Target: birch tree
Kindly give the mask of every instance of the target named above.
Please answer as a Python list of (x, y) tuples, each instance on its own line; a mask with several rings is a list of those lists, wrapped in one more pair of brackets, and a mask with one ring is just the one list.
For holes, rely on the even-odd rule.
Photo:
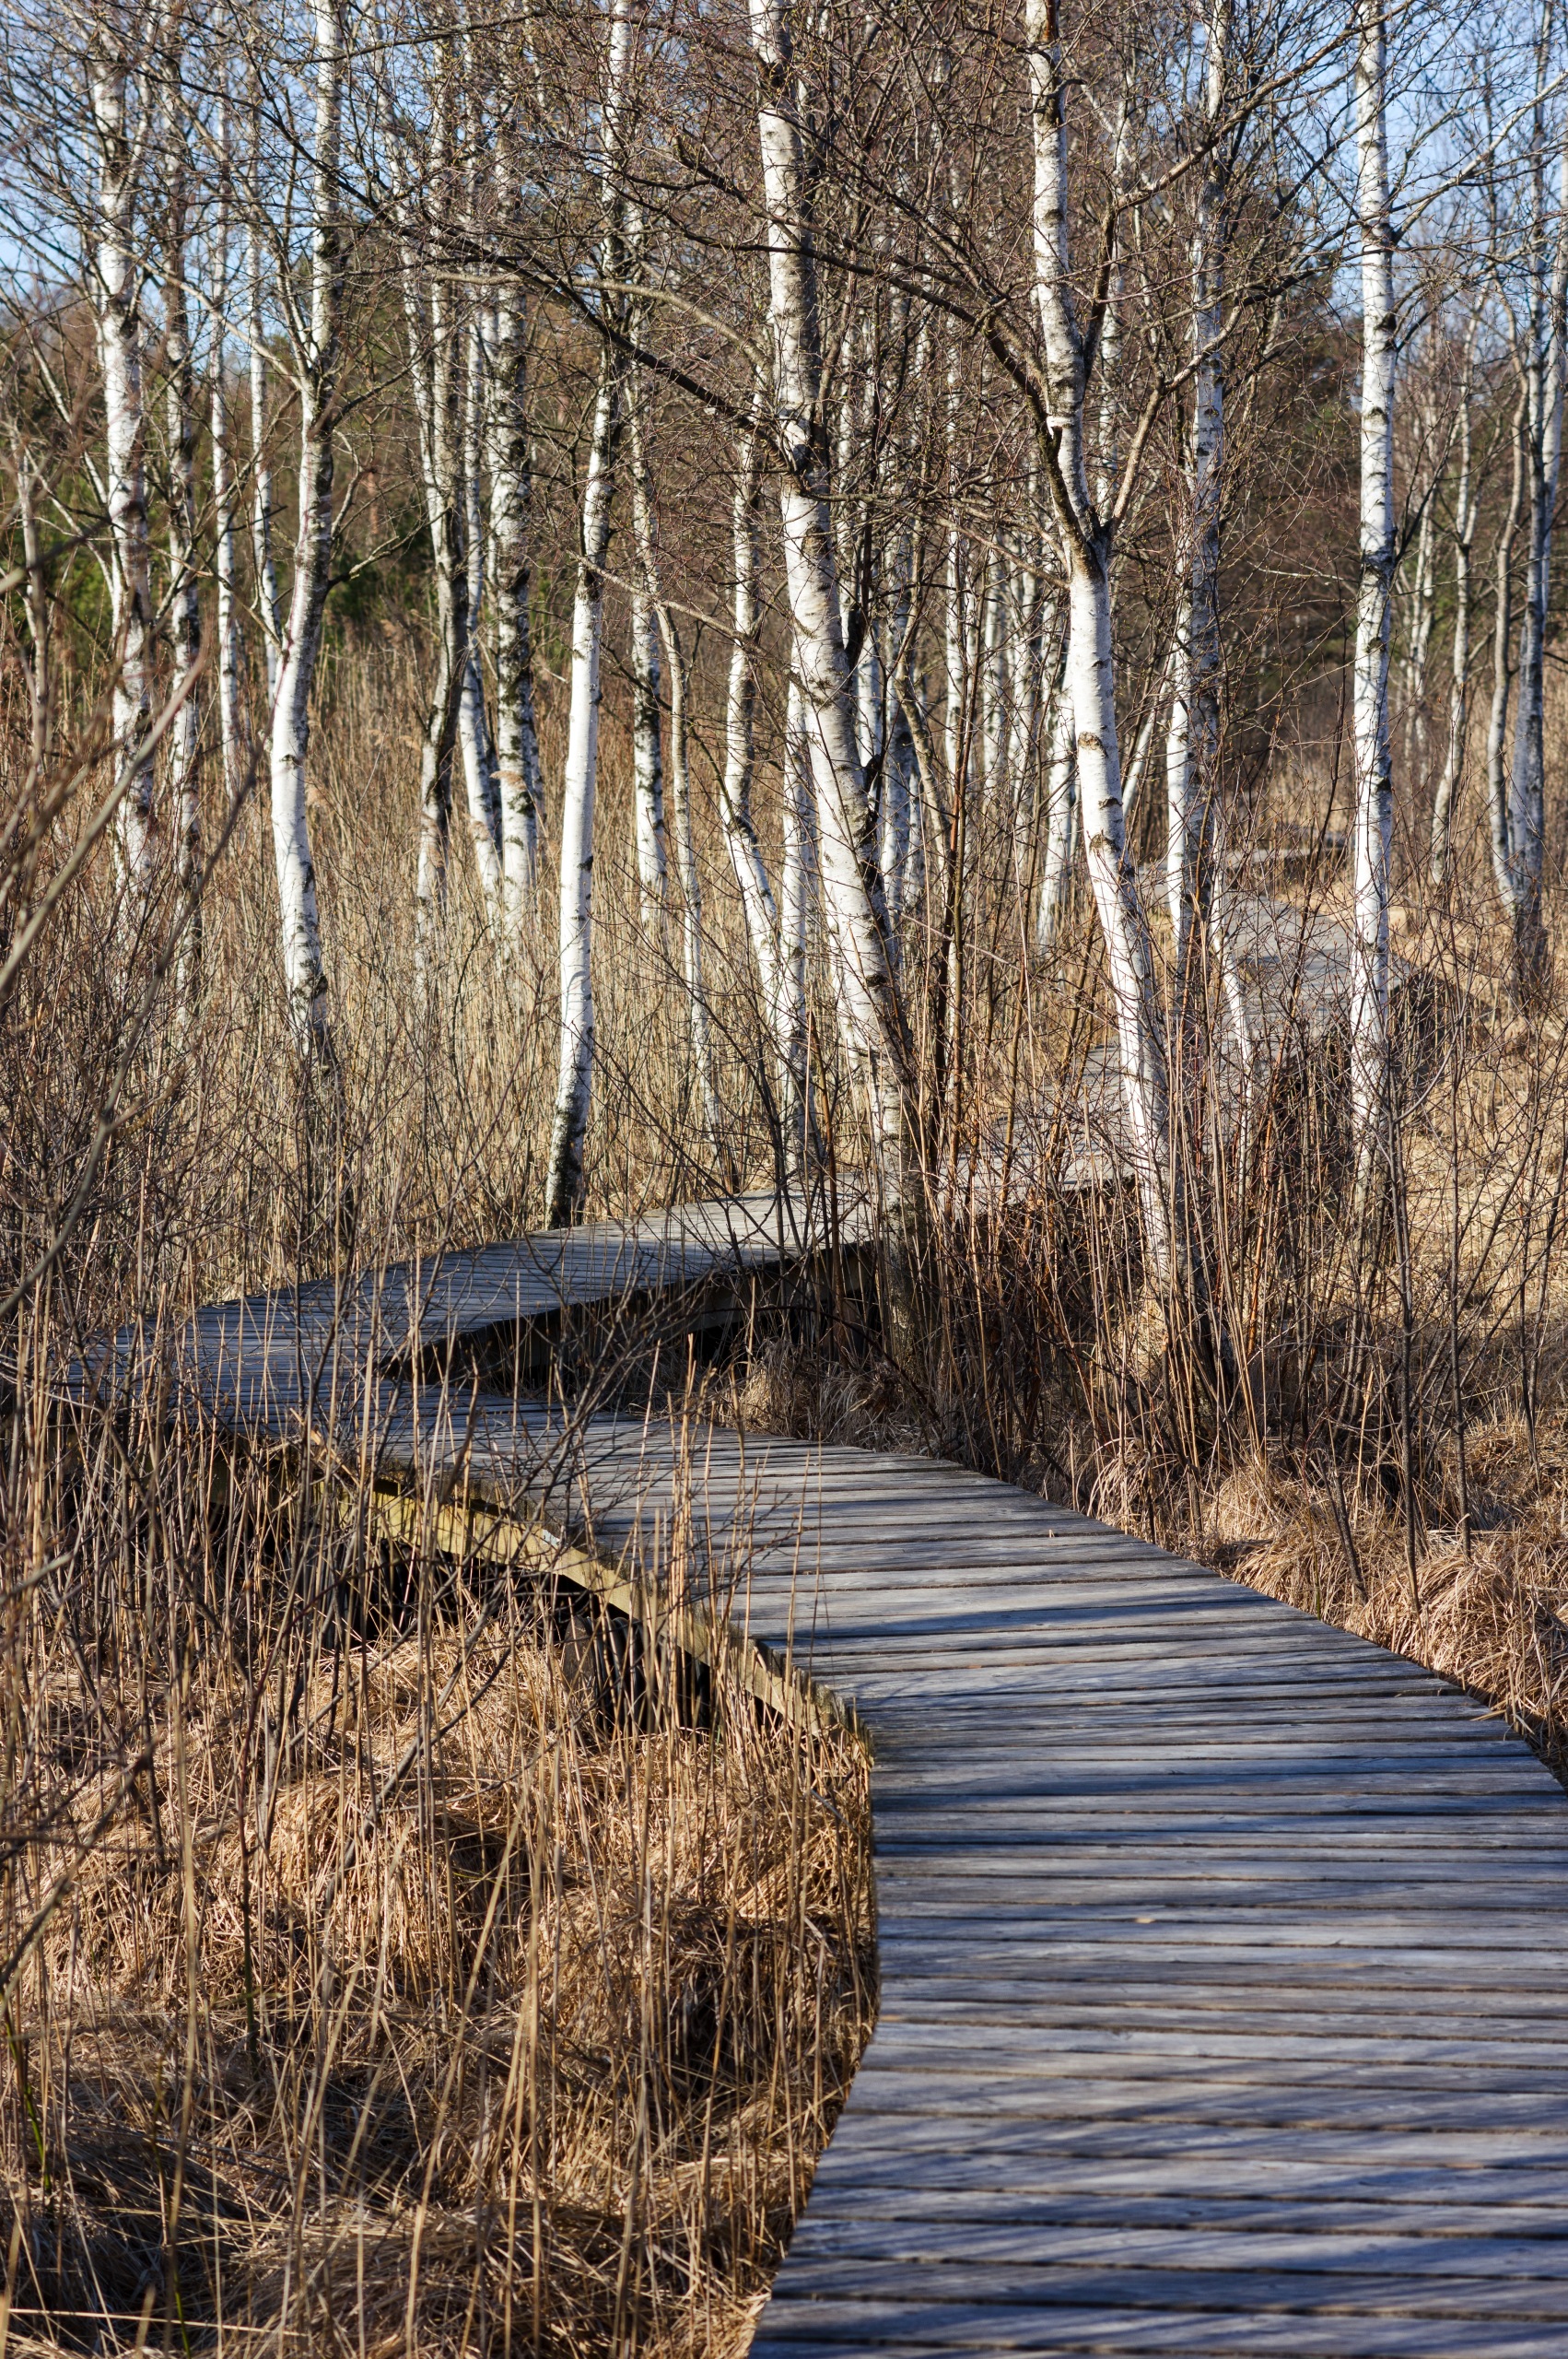
[(712, 1021), (706, 981), (702, 898), (693, 823), (689, 759), (688, 672), (678, 627), (663, 593), (639, 377), (635, 368), (630, 374), (628, 417), (638, 572), (664, 651), (671, 698), (669, 782), (682, 910), (682, 949), (693, 1061), (704, 1132), (722, 1168), (729, 1168), (716, 1076)]
[(1106, 952), (1119, 1052), (1122, 1098), (1152, 1274), (1163, 1293), (1175, 1278), (1177, 1224), (1173, 1215), (1164, 1038), (1148, 930), (1125, 837), (1116, 715), (1110, 583), (1112, 532), (1091, 499), (1084, 456), (1088, 354), (1076, 312), (1071, 275), (1066, 92), (1057, 0), (1025, 0), (1034, 162), (1033, 228), (1036, 294), (1045, 355), (1049, 435), (1041, 454), (1054, 499), (1068, 582), (1068, 629), (1065, 663), (1086, 862)]
[(133, 43), (145, 58), (156, 50), (158, 28), (137, 12), (127, 24), (118, 7), (105, 4), (89, 19), (87, 66), (96, 174), (89, 277), (104, 405), (105, 435), (104, 491), (111, 543), (110, 577), (115, 657), (112, 715), (118, 802), (115, 832), (120, 883), (128, 914), (145, 901), (153, 886), (158, 843), (149, 756), (153, 612), (146, 477), (146, 425), (143, 387), (142, 260), (137, 248), (137, 199), (155, 116), (149, 94), (132, 74)]
[(504, 928), (502, 845), (497, 781), (484, 679), (481, 635), (485, 578), (482, 461), (485, 343), (472, 294), (462, 345), (464, 364), (461, 464), (464, 579), (462, 691), (458, 709), (471, 845), (493, 937), (500, 941)]
[(1454, 623), (1451, 651), (1448, 721), (1444, 763), (1434, 793), (1428, 864), (1433, 884), (1442, 886), (1448, 880), (1454, 805), (1464, 767), (1468, 722), (1472, 619), (1472, 556), (1480, 509), (1474, 456), (1474, 372), (1479, 311), (1468, 323), (1461, 346), (1457, 408), (1457, 474), (1452, 518)]
[[(408, 340), (410, 378), (418, 426), (422, 483), (433, 557), (437, 628), (434, 669), (426, 707), (420, 760), (419, 832), (416, 882), (416, 938), (421, 963), (427, 970), (447, 902), (454, 758), (458, 758), (459, 710), (466, 685), (469, 649), (468, 574), (464, 541), (466, 499), (462, 468), (462, 333), (453, 313), (453, 289), (443, 268), (431, 265), (412, 219), (406, 217), (403, 245), (404, 304)], [(443, 148), (447, 96), (443, 76), (431, 145), (439, 157)]]
[[(561, 800), (559, 936), (559, 1059), (545, 1187), (546, 1224), (557, 1227), (576, 1216), (584, 1188), (583, 1151), (591, 1100), (594, 1028), (592, 963), (592, 877), (601, 687), (603, 573), (609, 549), (615, 460), (622, 422), (622, 364), (614, 338), (602, 334), (581, 517), (571, 633), (568, 735)], [(614, 307), (623, 299), (612, 291), (625, 283), (621, 181), (632, 62), (633, 27), (628, 0), (615, 0), (610, 23), (604, 113), (600, 304)]]
[(1527, 291), (1523, 378), (1527, 536), (1526, 587), (1518, 662), (1516, 709), (1506, 815), (1506, 906), (1511, 927), (1514, 992), (1523, 1004), (1539, 1002), (1544, 987), (1548, 956), (1542, 908), (1544, 835), (1544, 677), (1552, 534), (1560, 475), (1568, 311), (1568, 115), (1558, 139), (1556, 207), (1550, 201), (1548, 78), (1555, 11), (1542, 7), (1530, 154), (1530, 205), (1526, 258)]
[(660, 939), (664, 923), (668, 867), (661, 704), (661, 685), (659, 654), (659, 626), (641, 555), (642, 534), (639, 530), (631, 577), (630, 613), (634, 824), (642, 925), (651, 938)]
[[(1254, 1077), (1252, 1027), (1228, 910), (1225, 815), (1220, 778), (1220, 698), (1222, 669), (1221, 539), (1224, 457), (1224, 297), (1230, 190), (1230, 83), (1232, 14), (1229, 0), (1212, 0), (1206, 18), (1202, 117), (1203, 158), (1197, 196), (1192, 258), (1193, 401), (1188, 455), (1188, 500), (1176, 628), (1167, 666), (1173, 692), (1167, 758), (1166, 898), (1172, 924), (1172, 996), (1185, 1039), (1198, 1013), (1192, 955), (1211, 944), (1241, 1069), (1243, 1140), (1248, 1135)], [(1149, 720), (1159, 710), (1164, 682), (1154, 691)]]
[(216, 159), (217, 175), (208, 285), (210, 346), (209, 424), (212, 457), (216, 603), (220, 757), (225, 802), (230, 808), (244, 789), (248, 751), (243, 725), (240, 616), (237, 553), (236, 474), (231, 441), (228, 369), (228, 304), (230, 293), (230, 119), (227, 85), (220, 88)]
[[(501, 816), (502, 941), (514, 950), (535, 892), (543, 795), (535, 722), (530, 607), (532, 581), (532, 488), (527, 397), (528, 300), (514, 261), (503, 247), (494, 289), (493, 344), (486, 382), (486, 452), (490, 482), (489, 559), (496, 662), (496, 749)], [(497, 165), (503, 235), (509, 241), (518, 237), (522, 160), (516, 107), (508, 106), (503, 114)]]
[(779, 938), (769, 1029), (779, 1049), (782, 1081), (780, 1121), (786, 1172), (799, 1180), (807, 1178), (813, 1137), (808, 1050), (807, 963), (816, 869), (810, 748), (804, 698), (799, 682), (790, 679), (783, 752), (782, 850), (779, 873)]
[(807, 228), (802, 132), (784, 0), (749, 0), (752, 39), (758, 67), (758, 120), (768, 253), (774, 415), (780, 475), (780, 507), (795, 667), (801, 682), (815, 797), (821, 888), (846, 1050), (869, 1102), (879, 1185), (894, 1210), (905, 1207), (919, 1151), (911, 1050), (871, 846), (871, 816), (856, 736), (854, 688), (842, 636), (831, 512), (814, 264)]
[(168, 788), (175, 825), (177, 881), (184, 906), (180, 949), (181, 984), (188, 1003), (197, 995), (202, 958), (202, 821), (200, 782), (200, 709), (192, 687), (203, 653), (198, 569), (195, 461), (195, 386), (187, 286), (187, 165), (178, 71), (170, 69), (164, 183), (165, 347), (170, 590), (168, 604), (173, 651), (171, 698), (175, 707), (168, 735)]
[(1071, 704), (1066, 676), (1066, 642), (1064, 634), (1054, 662), (1047, 703), (1041, 874), (1036, 909), (1036, 941), (1039, 952), (1048, 952), (1059, 937), (1067, 901), (1076, 827), (1075, 744)]
[(1521, 374), (1511, 425), (1511, 470), (1508, 500), (1499, 525), (1493, 557), (1492, 681), (1486, 739), (1489, 841), (1493, 882), (1504, 910), (1510, 909), (1513, 890), (1507, 749), (1507, 722), (1512, 686), (1513, 617), (1513, 556), (1526, 496), (1527, 384)]
[(725, 710), (725, 753), (720, 798), (721, 823), (742, 900), (748, 938), (765, 1006), (772, 1004), (777, 991), (778, 913), (752, 811), (752, 792), (755, 763), (756, 666), (758, 658), (757, 530), (761, 472), (760, 437), (750, 429), (741, 439), (732, 504), (733, 623)]
[(264, 323), (263, 228), (260, 219), (261, 135), (259, 107), (255, 113), (252, 149), (253, 209), (247, 240), (247, 275), (252, 495), (251, 527), (256, 608), (263, 636), (269, 737), (277, 694), (283, 632), (283, 620), (274, 537), (275, 505), (267, 424), (267, 353)]
[(284, 969), (290, 1026), (306, 1075), (335, 1074), (307, 804), (310, 708), (330, 581), (333, 535), (334, 436), (345, 256), (339, 174), (345, 57), (342, 0), (315, 0), (315, 90), (310, 200), (310, 253), (306, 301), (295, 297), (287, 270), (279, 273), (278, 287), (292, 344), (299, 415), (298, 521), (291, 593), (282, 635), (270, 733), (271, 816), (280, 908)]
[(1376, 1158), (1385, 1146), (1388, 1073), (1388, 906), (1393, 805), (1388, 710), (1389, 621), (1396, 557), (1393, 439), (1397, 329), (1387, 119), (1387, 42), (1384, 0), (1360, 0), (1355, 18), (1356, 219), (1362, 296), (1362, 373), (1360, 427), (1360, 557), (1353, 679), (1354, 804), (1352, 846), (1352, 929), (1350, 1032), (1352, 1134), (1358, 1201), (1366, 1197)]

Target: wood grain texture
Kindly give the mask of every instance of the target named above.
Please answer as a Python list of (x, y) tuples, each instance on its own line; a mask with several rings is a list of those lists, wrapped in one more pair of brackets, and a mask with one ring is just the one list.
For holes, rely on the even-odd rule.
[[(814, 1241), (804, 1207), (754, 1198), (492, 1247), (356, 1283), (212, 1307), (158, 1361), (169, 1387), (228, 1424), (362, 1464), (454, 1543), (600, 1585), (690, 1645), (760, 1645), (755, 1693), (787, 1697), (806, 1679), (845, 1701), (873, 1741), (882, 2014), (756, 2334), (756, 2359), (861, 2353), (1188, 2354), (1189, 2359), (1512, 2359), (1568, 2353), (1568, 1810), (1546, 1769), (1492, 1715), (1422, 1670), (1077, 1514), (938, 1461), (565, 1412), (446, 1381), (415, 1356), (435, 1340), (776, 1269)], [(125, 1332), (66, 1388), (145, 1389), (151, 1344)], [(683, 1594), (664, 1589), (677, 1530)]]

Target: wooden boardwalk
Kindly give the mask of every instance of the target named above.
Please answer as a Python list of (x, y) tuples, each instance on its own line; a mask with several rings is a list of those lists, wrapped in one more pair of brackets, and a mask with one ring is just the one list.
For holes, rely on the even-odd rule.
[(691, 1626), (713, 1614), (852, 1706), (872, 1738), (882, 2014), (756, 2335), (757, 2359), (857, 2352), (1246, 2354), (1362, 2359), (1568, 2353), (1568, 1814), (1561, 1788), (1495, 1718), (1419, 1668), (1079, 1515), (935, 1461), (590, 1417), (396, 1374), (409, 1338), (500, 1324), (513, 1305), (601, 1284), (640, 1289), (778, 1255), (777, 1223), (757, 1206), (692, 1211), (629, 1239), (611, 1230), (488, 1250), (350, 1298), (298, 1294), (206, 1314), (194, 1339), (198, 1388), (235, 1422), (329, 1427), (393, 1480), (457, 1500), (468, 1533), (516, 1532), (532, 1519), (592, 1548), (617, 1596), (648, 1604), (683, 1498), (699, 1543)]

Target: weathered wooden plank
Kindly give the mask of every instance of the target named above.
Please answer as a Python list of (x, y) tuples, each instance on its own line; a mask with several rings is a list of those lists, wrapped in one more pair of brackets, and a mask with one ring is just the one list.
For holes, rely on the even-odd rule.
[(1181, 2359), (1538, 2359), (1562, 2352), (1561, 2327), (1555, 2320), (1500, 2323), (1387, 2315), (1354, 2318), (1260, 2312), (1209, 2315), (1180, 2310), (1136, 2312), (1117, 2299), (1093, 2308), (1013, 2308), (987, 2321), (971, 2305), (795, 2300), (785, 2288), (770, 2303), (751, 2349), (752, 2359), (795, 2359), (802, 2347), (877, 2354), (877, 2359), (920, 2359), (934, 2349), (951, 2355), (992, 2353), (1107, 2354), (1109, 2359), (1147, 2359), (1147, 2354), (1181, 2354)]
[[(1447, 2299), (1477, 2302), (1491, 2317), (1538, 2305), (1546, 2285), (1558, 2301), (1568, 2287), (1568, 2247), (1551, 2234), (1501, 2230), (1435, 2236), (1375, 2229), (1284, 2228), (1277, 2223), (1225, 2228), (1187, 2223), (1177, 2226), (1138, 2226), (1120, 2219), (1101, 2226), (1070, 2225), (1038, 2217), (1024, 2221), (898, 2215), (801, 2220), (791, 2243), (794, 2260), (838, 2263), (840, 2279), (850, 2277), (854, 2261), (929, 2269), (930, 2275), (984, 2271), (992, 2301), (1034, 2297), (1041, 2271), (1131, 2268), (1142, 2272), (1190, 2271), (1228, 2278), (1243, 2272), (1259, 2279), (1254, 2300), (1282, 2282), (1287, 2294), (1340, 2292), (1310, 2285), (1319, 2276), (1380, 2279), (1379, 2294), (1403, 2308), (1433, 2282)], [(1352, 2284), (1343, 2291), (1353, 2301), (1361, 2290)], [(823, 2291), (831, 2294), (834, 2281), (824, 2275)], [(1451, 2280), (1480, 2281), (1461, 2288)]]
[(1132, 2120), (1167, 2135), (1179, 2124), (1203, 2132), (1219, 2128), (1268, 2127), (1278, 2130), (1325, 2130), (1371, 2133), (1375, 2130), (1552, 2130), (1563, 2119), (1563, 2100), (1558, 2093), (1535, 2089), (1532, 2076), (1521, 2071), (1513, 2091), (1370, 2087), (1357, 2074), (1295, 2085), (1286, 2075), (1232, 2078), (1216, 2070), (1181, 2075), (1168, 2065), (1160, 2074), (1117, 2080), (1103, 2070), (1072, 2078), (1000, 2071), (966, 2070), (945, 2075), (928, 2060), (912, 2066), (881, 2063), (874, 2039), (860, 2067), (852, 2095), (857, 2112), (913, 2115), (972, 2127), (952, 2134), (989, 2135), (991, 2121), (1001, 2118), (1073, 2119), (1085, 2127), (1104, 2121)]
[(1367, 2085), (1377, 2085), (1379, 2074), (1446, 2069), (1545, 2074), (1568, 2072), (1568, 2037), (1543, 2037), (1540, 2020), (1523, 2024), (1511, 2036), (1491, 2026), (1483, 2037), (1463, 2028), (1458, 2017), (1448, 2031), (1397, 2025), (1363, 2030), (1358, 2018), (1291, 2017), (1288, 2026), (1256, 2019), (1247, 2025), (1206, 2021), (1189, 2028), (1174, 2026), (1168, 2018), (1138, 2022), (1108, 2010), (1098, 2021), (1062, 2021), (1059, 2012), (977, 2005), (971, 2011), (956, 2001), (940, 2008), (911, 2005), (901, 1993), (896, 2010), (881, 2009), (879, 2052), (889, 2064), (896, 2060), (901, 2041), (913, 2052), (936, 2058), (949, 2071), (972, 2049), (1019, 2071), (1033, 2054), (1083, 2065), (1095, 2057), (1110, 2057), (1126, 2071), (1163, 2069), (1167, 2059), (1198, 2057), (1208, 2062), (1277, 2062), (1281, 2066), (1367, 2065)]
[[(1415, 2238), (1438, 2267), (1449, 2241), (1480, 2240), (1487, 2258), (1506, 2240), (1539, 2240), (1552, 2255), (1554, 2273), (1562, 2273), (1568, 2233), (1568, 2195), (1558, 2174), (1515, 2173), (1527, 2186), (1512, 2188), (1494, 2175), (1480, 2189), (1467, 2183), (1474, 2175), (1410, 2172), (1404, 2193), (1376, 2200), (1338, 2195), (1332, 2184), (1291, 2194), (1188, 2192), (1177, 2183), (1166, 2193), (1152, 2192), (1141, 2176), (1118, 2193), (1082, 2165), (1049, 2191), (1008, 2187), (944, 2189), (869, 2177), (856, 2192), (855, 2222), (899, 2227), (934, 2226), (955, 2237), (967, 2223), (1027, 2232), (1040, 2227), (1106, 2234), (1141, 2231), (1170, 2236), (1228, 2234), (1238, 2238), (1293, 2237), (1316, 2252), (1317, 2238)], [(817, 2224), (802, 2219), (793, 2243), (798, 2257), (810, 2251)], [(1149, 2165), (1157, 2181), (1161, 2165)]]
[[(1299, 2315), (1373, 2312), (1450, 2321), (1560, 2320), (1568, 2307), (1568, 2276), (1444, 2276), (1435, 2270), (1423, 2276), (1339, 2270), (1330, 2260), (1320, 2269), (1271, 2267), (1265, 2259), (1230, 2268), (1176, 2267), (1140, 2258), (1141, 2239), (1129, 2235), (1120, 2252), (1094, 2261), (1037, 2265), (987, 2257), (971, 2263), (957, 2258), (920, 2265), (911, 2256), (893, 2255), (883, 2261), (825, 2256), (806, 2244), (798, 2266), (809, 2273), (815, 2299), (890, 2297), (914, 2307), (921, 2299), (969, 2303), (980, 2310), (1110, 2305), (1213, 2312), (1277, 2309)], [(1006, 2334), (1005, 2319), (996, 2320), (996, 2331)]]

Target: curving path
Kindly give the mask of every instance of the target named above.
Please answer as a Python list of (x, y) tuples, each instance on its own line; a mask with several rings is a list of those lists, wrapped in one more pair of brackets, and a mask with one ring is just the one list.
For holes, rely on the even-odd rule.
[[(1420, 1668), (1087, 1519), (940, 1461), (708, 1431), (693, 1438), (610, 1416), (583, 1419), (409, 1373), (410, 1356), (560, 1308), (766, 1271), (797, 1249), (767, 1199), (463, 1255), (340, 1297), (320, 1288), (205, 1312), (187, 1342), (186, 1376), (228, 1421), (286, 1432), (308, 1424), (462, 1522), (468, 1541), (518, 1555), (544, 1531), (577, 1542), (574, 1574), (639, 1611), (678, 1618), (683, 1644), (763, 1642), (757, 1683), (809, 1678), (850, 1704), (873, 1738), (882, 2015), (757, 2331), (757, 2359), (846, 2352), (1258, 2354), (1364, 2359), (1568, 2353), (1568, 1815), (1562, 1789), (1496, 1719)], [(659, 1589), (667, 1536), (687, 1500), (699, 1544), (696, 1595), (671, 1601)], [(134, 1375), (135, 1339), (121, 1338), (113, 1373)]]

